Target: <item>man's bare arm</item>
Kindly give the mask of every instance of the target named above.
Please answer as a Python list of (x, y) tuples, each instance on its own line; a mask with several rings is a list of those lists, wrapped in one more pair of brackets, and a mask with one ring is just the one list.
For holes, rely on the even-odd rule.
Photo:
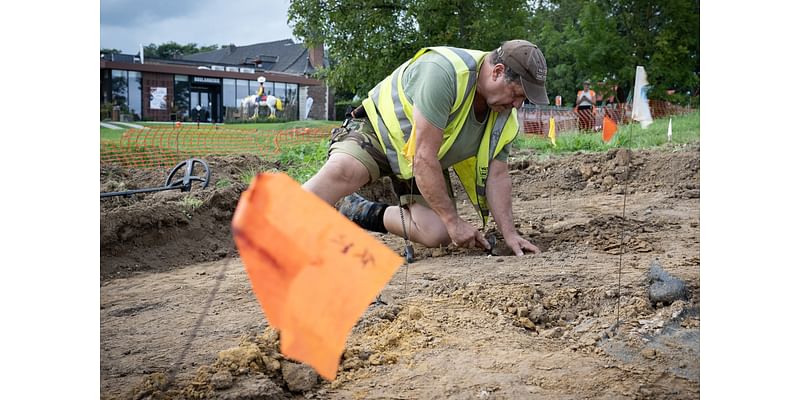
[(511, 181), (508, 171), (508, 166), (506, 162), (495, 160), (490, 161), (489, 175), (487, 178), (487, 199), (489, 208), (496, 223), (501, 232), (506, 243), (513, 252), (517, 255), (524, 255), (523, 249), (536, 253), (540, 253), (539, 248), (520, 236), (514, 226), (511, 197), (512, 190)]
[(443, 131), (428, 121), (415, 106), (414, 115), (416, 146), (414, 160), (414, 174), (421, 193), (431, 207), (439, 216), (445, 225), (451, 238), (458, 246), (469, 247), (480, 245), (488, 249), (489, 245), (485, 238), (470, 224), (460, 218), (448, 194), (446, 184), (438, 157), (438, 152), (443, 140)]

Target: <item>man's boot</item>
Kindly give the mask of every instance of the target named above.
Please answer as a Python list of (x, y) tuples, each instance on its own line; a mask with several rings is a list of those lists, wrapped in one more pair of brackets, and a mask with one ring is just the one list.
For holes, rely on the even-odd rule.
[(358, 225), (365, 229), (376, 232), (387, 233), (386, 229), (383, 222), (383, 215), (388, 205), (371, 201), (364, 198), (356, 193), (353, 193), (342, 199), (338, 208), (339, 212)]

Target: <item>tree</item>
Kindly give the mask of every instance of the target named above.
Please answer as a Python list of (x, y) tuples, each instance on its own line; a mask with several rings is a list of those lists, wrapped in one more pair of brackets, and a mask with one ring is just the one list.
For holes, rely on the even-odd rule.
[(322, 72), (328, 84), (339, 90), (355, 93), (364, 98), (367, 92), (422, 47), (439, 45), (456, 46), (488, 50), (495, 48), (510, 35), (523, 38), (527, 32), (530, 11), (525, 0), (343, 0), (333, 1), (311, 0), (293, 0), (289, 8), (289, 22), (293, 27), (294, 35), (309, 45), (325, 43), (332, 68)]
[[(605, 81), (609, 86), (618, 85), (623, 99), (633, 85), (636, 65), (643, 65), (648, 73), (648, 80), (654, 86), (650, 93), (650, 98), (665, 98), (667, 88), (682, 91), (696, 91), (699, 86), (699, 0), (652, 1), (636, 0), (584, 0), (579, 1), (539, 1), (534, 8), (533, 25), (535, 39), (541, 46), (551, 68), (548, 75), (548, 92), (553, 93), (574, 93), (586, 78), (594, 82)], [(570, 95), (564, 100), (573, 101)]]
[(191, 43), (184, 45), (172, 41), (158, 45), (152, 43), (143, 47), (145, 56), (147, 58), (175, 59), (185, 55), (211, 51), (219, 49), (219, 45), (213, 45), (198, 47), (197, 43)]
[(121, 50), (114, 48), (101, 48), (100, 51), (101, 53), (114, 54), (121, 54), (122, 52)]
[(547, 87), (551, 99), (561, 94), (567, 104), (574, 101), (574, 95), (584, 80), (607, 83), (604, 87), (619, 87), (618, 93), (623, 99), (632, 86), (637, 64), (644, 66), (652, 85), (651, 98), (665, 98), (667, 89), (695, 92), (699, 89), (699, 0), (363, 0), (293, 0), (289, 9), (289, 22), (293, 27), (295, 36), (311, 45), (325, 43), (331, 67), (318, 75), (338, 90), (355, 93), (363, 98), (369, 90), (422, 47), (444, 45), (489, 50), (510, 39), (527, 39), (541, 47), (548, 63)]

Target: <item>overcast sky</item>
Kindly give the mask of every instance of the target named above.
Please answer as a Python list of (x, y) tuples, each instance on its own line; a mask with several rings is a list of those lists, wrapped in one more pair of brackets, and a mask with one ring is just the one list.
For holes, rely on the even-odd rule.
[(182, 44), (195, 43), (199, 46), (235, 44), (244, 45), (286, 39), (298, 40), (292, 35), (292, 30), (287, 23), (287, 12), (290, 1), (286, 0), (150, 0), (100, 0), (100, 48), (109, 48), (118, 49), (127, 55), (139, 52), (139, 44), (146, 45), (153, 43), (157, 45), (172, 41)]

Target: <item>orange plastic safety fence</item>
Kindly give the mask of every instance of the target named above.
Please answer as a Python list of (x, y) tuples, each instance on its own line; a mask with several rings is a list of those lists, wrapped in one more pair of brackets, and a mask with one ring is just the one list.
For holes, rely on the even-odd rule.
[[(547, 135), (549, 130), (549, 118), (554, 117), (557, 132), (563, 132), (573, 130), (588, 130), (597, 131), (602, 129), (603, 117), (607, 115), (617, 123), (629, 123), (631, 119), (631, 105), (624, 103), (597, 107), (593, 113), (592, 110), (575, 110), (570, 108), (560, 107), (534, 108), (523, 108), (518, 111), (518, 117), (522, 133), (528, 134)], [(692, 109), (657, 100), (649, 100), (651, 115), (654, 119), (667, 116), (684, 114), (692, 111)]]
[(254, 154), (264, 157), (276, 156), (284, 148), (305, 143), (316, 142), (329, 137), (329, 131), (324, 128), (300, 128), (284, 130), (262, 131), (254, 129), (236, 129), (196, 128), (187, 126), (179, 128), (171, 127), (157, 127), (141, 129), (130, 129), (123, 133), (120, 141), (101, 141), (101, 164), (110, 164), (135, 168), (171, 168), (179, 162), (192, 157), (198, 158), (215, 155)]

